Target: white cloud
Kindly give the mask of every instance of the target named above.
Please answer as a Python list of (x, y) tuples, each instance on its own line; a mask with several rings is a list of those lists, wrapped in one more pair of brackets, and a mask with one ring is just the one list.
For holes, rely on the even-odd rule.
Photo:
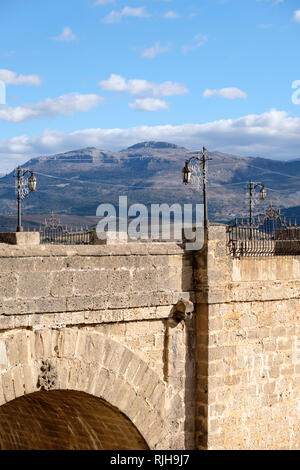
[(194, 38), (192, 43), (182, 46), (182, 52), (185, 54), (191, 51), (196, 50), (203, 46), (204, 46), (208, 39), (206, 35), (201, 34), (197, 34)]
[(142, 57), (150, 59), (155, 57), (160, 54), (168, 52), (170, 49), (170, 45), (164, 46), (161, 45), (159, 41), (158, 41), (151, 47), (147, 49), (144, 50), (141, 55)]
[(154, 96), (164, 96), (179, 95), (188, 93), (188, 89), (184, 85), (170, 81), (164, 82), (160, 84), (153, 82), (149, 82), (145, 80), (139, 79), (135, 79), (127, 80), (123, 77), (119, 75), (112, 74), (108, 80), (104, 80), (99, 82), (99, 87), (103, 90), (125, 92), (127, 92), (135, 96), (139, 95)]
[(269, 29), (273, 27), (273, 25), (271, 24), (264, 23), (266, 24), (258, 24), (257, 27), (261, 29)]
[(140, 111), (144, 111), (151, 112), (159, 110), (164, 110), (169, 109), (169, 107), (168, 103), (162, 100), (153, 98), (146, 98), (142, 99), (136, 99), (134, 103), (129, 103), (129, 107), (136, 110)]
[(169, 11), (164, 14), (164, 18), (169, 19), (177, 19), (181, 17), (177, 12), (171, 11)]
[(23, 135), (9, 139), (0, 139), (0, 157), (3, 165), (21, 163), (35, 156), (52, 154), (92, 146), (104, 149), (118, 150), (142, 141), (148, 140), (167, 141), (196, 150), (200, 149), (204, 145), (210, 150), (219, 149), (217, 150), (240, 155), (248, 155), (275, 158), (279, 159), (300, 158), (300, 117), (290, 117), (286, 112), (273, 109), (262, 114), (248, 115), (235, 119), (222, 120), (203, 124), (185, 124), (177, 126), (168, 125), (158, 126), (144, 126), (125, 129), (89, 129), (79, 130), (71, 133), (55, 130), (47, 130), (41, 135)]
[(88, 111), (98, 105), (105, 100), (97, 95), (82, 95), (78, 93), (70, 93), (72, 94), (63, 95), (57, 98), (48, 98), (44, 101), (39, 103), (27, 104), (20, 106), (12, 107), (4, 105), (0, 106), (0, 119), (10, 122), (19, 123), (19, 122), (57, 115), (72, 115), (77, 111)]
[(115, 3), (115, 0), (96, 0), (95, 3), (96, 6), (110, 4)]
[(72, 31), (70, 27), (64, 27), (61, 34), (59, 36), (53, 37), (53, 40), (60, 41), (67, 41), (65, 42), (75, 41), (77, 38), (75, 34)]
[(223, 88), (219, 90), (215, 89), (206, 89), (203, 94), (203, 96), (207, 98), (209, 97), (216, 96), (224, 98), (233, 100), (236, 99), (246, 99), (248, 96), (245, 92), (235, 87), (230, 87), (228, 88)]
[(5, 105), (6, 103), (6, 89), (4, 83), (0, 81), (0, 105)]
[(15, 51), (11, 50), (10, 51), (6, 51), (1, 55), (5, 57), (10, 57), (14, 55), (15, 53)]
[(300, 10), (296, 10), (294, 13), (294, 21), (299, 22), (300, 24)]
[(271, 2), (275, 5), (279, 4), (284, 2), (286, 0), (255, 0), (258, 2)]
[(4, 82), (7, 85), (30, 85), (37, 86), (41, 85), (42, 81), (40, 77), (37, 75), (25, 75), (21, 74), (19, 75), (12, 71), (5, 69), (0, 69), (0, 80)]
[(104, 17), (102, 21), (107, 23), (111, 23), (120, 22), (123, 17), (132, 17), (143, 18), (147, 18), (151, 16), (146, 10), (145, 7), (140, 7), (134, 8), (127, 6), (125, 6), (122, 10), (118, 11), (114, 10), (109, 13), (106, 17)]

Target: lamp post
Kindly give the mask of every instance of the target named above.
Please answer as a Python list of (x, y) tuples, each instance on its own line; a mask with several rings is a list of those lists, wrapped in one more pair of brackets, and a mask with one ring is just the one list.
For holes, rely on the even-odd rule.
[[(24, 169), (19, 166), (13, 175), (16, 179), (16, 190), (17, 194), (18, 212), (18, 220), (16, 232), (23, 232), (23, 228), (21, 222), (22, 218), (21, 209), (21, 204), (22, 200), (26, 198), (31, 192), (36, 191), (37, 181), (33, 171), (27, 170), (29, 169)], [(25, 177), (30, 172), (30, 177), (26, 180)]]
[(212, 159), (207, 157), (206, 150), (204, 146), (202, 152), (195, 153), (190, 159), (186, 160), (185, 165), (182, 171), (183, 175), (183, 183), (187, 185), (191, 183), (191, 179), (193, 171), (190, 166), (190, 162), (195, 162), (200, 167), (202, 174), (203, 203), (204, 207), (204, 227), (205, 233), (207, 232), (208, 224), (209, 223), (208, 219), (207, 196), (207, 166), (206, 168), (207, 161), (212, 160)]
[(249, 190), (249, 205), (250, 203), (249, 212), (249, 218), (250, 226), (254, 225), (253, 224), (253, 200), (255, 192), (255, 189), (259, 187), (261, 188), (259, 194), (260, 200), (265, 200), (267, 195), (267, 192), (264, 184), (250, 181), (247, 189)]

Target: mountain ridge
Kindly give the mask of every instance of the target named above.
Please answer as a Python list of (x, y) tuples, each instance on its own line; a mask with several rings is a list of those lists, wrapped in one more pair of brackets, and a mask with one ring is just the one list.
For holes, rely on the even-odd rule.
[[(182, 169), (186, 160), (195, 152), (168, 142), (145, 141), (139, 143), (117, 152), (91, 147), (45, 156), (41, 156), (30, 159), (23, 166), (35, 171), (38, 179), (38, 190), (24, 201), (23, 210), (25, 214), (41, 214), (50, 213), (53, 209), (56, 213), (80, 216), (95, 216), (97, 207), (101, 202), (117, 204), (119, 195), (127, 195), (130, 203), (138, 202), (148, 205), (152, 203), (201, 203), (201, 192), (193, 190), (182, 184)], [(300, 160), (288, 162), (256, 157), (248, 157), (215, 151), (207, 153), (212, 160), (208, 162), (208, 195), (210, 218), (216, 221), (230, 220), (234, 216), (246, 216), (248, 211), (248, 201), (246, 191), (247, 181), (252, 180), (264, 183), (269, 190), (267, 204), (272, 200), (275, 205), (282, 208), (296, 207), (300, 205)], [(16, 213), (16, 200), (13, 175), (11, 173), (0, 179), (0, 198), (3, 215), (11, 215)], [(261, 211), (264, 207), (257, 204), (257, 210)]]

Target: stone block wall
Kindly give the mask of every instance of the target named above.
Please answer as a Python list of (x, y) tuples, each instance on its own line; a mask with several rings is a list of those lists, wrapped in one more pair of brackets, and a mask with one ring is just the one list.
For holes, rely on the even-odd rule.
[[(150, 448), (161, 449), (284, 449), (300, 449), (300, 256), (232, 259), (226, 247), (226, 227), (214, 226), (209, 228), (207, 245), (199, 252), (188, 252), (174, 243), (132, 243), (110, 246), (17, 246), (0, 244), (0, 406), (21, 396), (40, 390), (38, 379), (44, 360), (48, 360), (57, 378), (57, 390), (72, 390), (95, 395), (116, 407), (132, 421)], [(177, 324), (168, 320), (174, 307), (181, 298), (195, 302), (195, 315)]]
[[(168, 412), (164, 426), (171, 426), (171, 431), (165, 433), (169, 440), (154, 443), (156, 448), (161, 445), (170, 448), (194, 448), (194, 396), (195, 388), (194, 329), (193, 320), (181, 323), (175, 327), (170, 326), (168, 319), (173, 307), (181, 298), (193, 300), (193, 257), (175, 244), (152, 244), (130, 243), (125, 245), (105, 246), (35, 246), (25, 247), (0, 244), (0, 377), (5, 381), (6, 393), (2, 392), (4, 402), (22, 394), (25, 386), (24, 370), (36, 375), (43, 359), (48, 358), (56, 363), (62, 347), (67, 356), (63, 366), (57, 365), (58, 374), (64, 374), (63, 370), (74, 367), (70, 361), (75, 340), (81, 332), (89, 332), (112, 341), (136, 357), (134, 365), (145, 364), (153, 376), (165, 388), (166, 400), (165, 408), (169, 409), (170, 402), (175, 406)], [(67, 388), (89, 391), (89, 389), (77, 387), (75, 375)], [(147, 416), (147, 403), (140, 402), (145, 411), (144, 421), (149, 424)], [(133, 376), (126, 379), (131, 386), (135, 369), (130, 369)], [(45, 354), (35, 356), (39, 350), (46, 350)], [(38, 390), (35, 382), (31, 387), (33, 391)], [(107, 353), (113, 348), (107, 343)], [(109, 370), (104, 363), (103, 367), (109, 375)], [(14, 382), (14, 374), (18, 375), (18, 381)], [(101, 364), (103, 359), (92, 359)], [(81, 365), (78, 370), (78, 382), (80, 374)], [(33, 361), (28, 362), (28, 353)], [(90, 339), (92, 348), (95, 340)], [(108, 396), (115, 393), (112, 389)], [(149, 396), (144, 399), (151, 401)]]
[(136, 320), (164, 319), (168, 317), (170, 306), (174, 305), (181, 297), (189, 298), (193, 283), (193, 271), (191, 255), (186, 255), (181, 248), (174, 244), (126, 244), (128, 245), (111, 247), (103, 246), (47, 246), (15, 247), (0, 244), (0, 329), (16, 326), (31, 326), (48, 321), (65, 324), (114, 322)]

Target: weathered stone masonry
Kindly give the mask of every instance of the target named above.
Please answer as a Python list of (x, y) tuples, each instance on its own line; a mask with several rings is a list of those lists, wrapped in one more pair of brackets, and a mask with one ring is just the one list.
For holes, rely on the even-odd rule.
[[(300, 257), (283, 257), (232, 259), (227, 253), (225, 227), (210, 227), (208, 246), (199, 253), (186, 252), (175, 244), (129, 244), (110, 246), (15, 246), (0, 244), (0, 406), (0, 448), (23, 448), (31, 445), (24, 428), (19, 436), (13, 425), (18, 409), (23, 417), (30, 416), (26, 410), (30, 403), (36, 407), (43, 402), (65, 416), (68, 410), (75, 415), (70, 422), (74, 436), (62, 444), (58, 436), (65, 432), (63, 423), (59, 423), (46, 438), (52, 440), (52, 447), (79, 448), (86, 442), (86, 448), (109, 448), (107, 422), (114, 423), (114, 448), (148, 447), (152, 449), (243, 449), (300, 448), (300, 355), (299, 351), (300, 281)], [(178, 323), (170, 321), (169, 317), (180, 299), (192, 300), (196, 306), (194, 316)], [(99, 407), (97, 424), (90, 411), (89, 398), (98, 400)], [(73, 408), (67, 405), (69, 392)]]
[(197, 444), (198, 448), (221, 449), (299, 449), (300, 443), (300, 257), (278, 257), (233, 259), (228, 256), (224, 227), (213, 227), (210, 232), (206, 256), (197, 255), (198, 267), (196, 274), (197, 290), (197, 403), (197, 422), (196, 426)]
[[(14, 398), (40, 390), (41, 383), (45, 383), (40, 376), (45, 361), (51, 364), (56, 378), (53, 388), (59, 390), (76, 390), (97, 396), (116, 407), (132, 421), (151, 448), (177, 448), (194, 447), (194, 361), (192, 321), (180, 324), (175, 328), (170, 327), (168, 320), (172, 307), (182, 298), (192, 299), (193, 275), (192, 257), (174, 244), (129, 244), (120, 246), (80, 246), (76, 247), (48, 246), (16, 247), (1, 245), (0, 304), (0, 404), (8, 402)], [(1, 416), (0, 412), (0, 437), (1, 433)]]

